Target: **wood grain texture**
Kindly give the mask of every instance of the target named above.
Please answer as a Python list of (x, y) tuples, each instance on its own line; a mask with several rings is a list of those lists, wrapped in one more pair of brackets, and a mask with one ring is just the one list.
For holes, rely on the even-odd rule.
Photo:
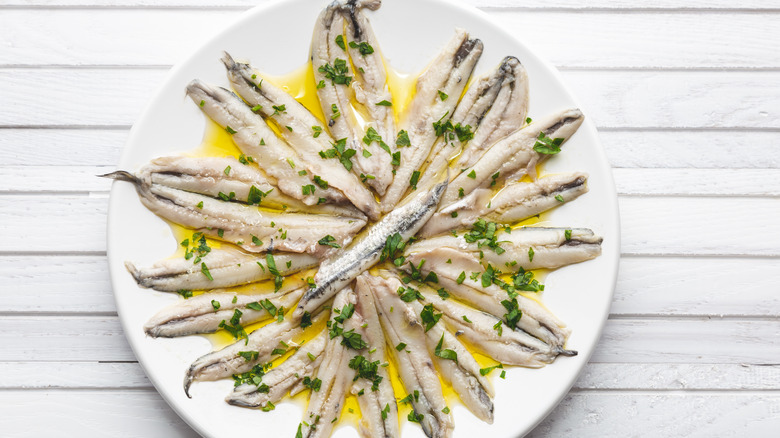
[[(599, 127), (612, 128), (745, 128), (780, 129), (780, 72), (764, 71), (759, 72), (653, 71), (566, 71), (563, 76), (583, 105), (583, 109)], [(100, 69), (0, 69), (0, 95), (5, 96), (5, 104), (0, 109), (0, 127), (65, 126), (129, 126), (137, 117), (165, 76), (164, 70)]]
[[(568, 68), (779, 68), (780, 63), (780, 14), (772, 12), (764, 14), (737, 12), (699, 15), (674, 13), (639, 13), (517, 11), (491, 8), (490, 13), (501, 26), (512, 31), (518, 39), (546, 56), (556, 65)], [(241, 10), (184, 10), (174, 9), (152, 10), (116, 10), (111, 8), (96, 10), (73, 9), (37, 10), (22, 9), (5, 11), (0, 17), (0, 43), (8, 47), (0, 53), (0, 65), (170, 65), (179, 61), (213, 35), (220, 27), (213, 23), (229, 23), (241, 14)], [(556, 32), (549, 32), (550, 23), (555, 23)], [(112, 45), (105, 45), (105, 39), (111, 39)], [(717, 38), (718, 44), (710, 43)]]

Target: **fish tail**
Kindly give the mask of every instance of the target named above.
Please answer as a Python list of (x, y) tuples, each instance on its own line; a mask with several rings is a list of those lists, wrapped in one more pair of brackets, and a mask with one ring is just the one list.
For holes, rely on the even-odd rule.
[(117, 171), (106, 174), (100, 175), (97, 176), (99, 177), (122, 181), (133, 183), (134, 185), (138, 186), (142, 185), (141, 179), (130, 173), (125, 171)]

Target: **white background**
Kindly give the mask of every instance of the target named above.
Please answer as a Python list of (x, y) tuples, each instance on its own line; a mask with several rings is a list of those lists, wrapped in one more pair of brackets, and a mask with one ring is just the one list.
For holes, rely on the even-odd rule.
[[(569, 396), (530, 436), (758, 436), (775, 436), (780, 428), (780, 15), (780, 0), (683, 0), (637, 1), (579, 0), (469, 0), (557, 66), (600, 130), (620, 195), (624, 255), (611, 315), (598, 349)], [(113, 170), (130, 127), (170, 67), (222, 27), (258, 0), (0, 0), (0, 436), (194, 436), (152, 389), (126, 343), (115, 312), (105, 257), (105, 224), (109, 183), (93, 176)]]

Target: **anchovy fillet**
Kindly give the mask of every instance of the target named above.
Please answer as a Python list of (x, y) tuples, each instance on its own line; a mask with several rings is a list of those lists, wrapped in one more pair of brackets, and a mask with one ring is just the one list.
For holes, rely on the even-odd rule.
[[(395, 359), (401, 379), (408, 394), (414, 395), (411, 402), (416, 415), (421, 416), (420, 423), (426, 435), (432, 438), (447, 437), (451, 436), (454, 424), (450, 413), (443, 412), (447, 406), (444, 398), (436, 369), (428, 352), (425, 332), (418, 315), (405, 305), (396, 292), (398, 286), (380, 278), (367, 276), (365, 277), (374, 296), (381, 323), (386, 335), (390, 351)], [(400, 352), (394, 347), (402, 343), (407, 344)]]
[[(267, 266), (266, 257), (250, 254), (228, 246), (217, 249), (213, 249), (201, 258), (202, 263), (206, 263), (213, 281), (202, 272), (202, 266), (184, 258), (165, 259), (146, 267), (136, 267), (132, 262), (125, 262), (125, 266), (140, 286), (160, 291), (173, 292), (184, 290), (197, 290), (223, 288), (266, 280), (273, 277)], [(279, 274), (285, 276), (317, 265), (318, 259), (310, 254), (275, 254), (274, 258)]]
[(583, 114), (577, 109), (570, 109), (536, 120), (524, 128), (496, 142), (470, 167), (464, 170), (452, 180), (448, 190), (442, 202), (442, 207), (446, 207), (455, 202), (461, 197), (460, 193), (467, 195), (476, 189), (488, 187), (495, 182), (500, 185), (506, 181), (519, 180), (525, 173), (536, 179), (535, 166), (547, 159), (549, 155), (540, 153), (533, 149), (540, 133), (544, 133), (547, 137), (568, 139), (574, 134), (583, 121)]
[(573, 200), (587, 192), (587, 175), (582, 173), (573, 173), (548, 176), (538, 179), (534, 182), (520, 182), (506, 185), (496, 195), (491, 188), (477, 189), (464, 198), (436, 212), (419, 233), (419, 237), (428, 237), (451, 230), (469, 226), (480, 218), (503, 224), (510, 224), (518, 222)]
[(297, 167), (296, 161), (301, 161), (299, 154), (275, 134), (261, 116), (253, 112), (240, 97), (223, 88), (210, 86), (198, 80), (194, 80), (187, 87), (187, 93), (196, 104), (213, 120), (232, 134), (235, 143), (243, 153), (254, 158), (270, 177), (275, 178), (275, 185), (285, 194), (301, 201), (308, 205), (315, 205), (320, 202), (319, 198), (334, 202), (345, 202), (346, 198), (340, 191), (318, 184), (313, 191), (304, 192), (303, 187), (315, 184), (313, 169), (307, 169), (307, 174), (303, 175), (299, 172), (304, 169)]
[(305, 107), (290, 95), (268, 81), (264, 81), (262, 75), (247, 64), (235, 62), (228, 53), (224, 53), (222, 60), (227, 69), (229, 79), (235, 90), (268, 122), (276, 126), (281, 135), (295, 150), (302, 161), (301, 167), (305, 166), (306, 170), (328, 182), (329, 186), (341, 191), (356, 207), (375, 220), (379, 214), (379, 206), (371, 192), (361, 184), (357, 176), (335, 160), (328, 161), (320, 156), (319, 153), (332, 148), (333, 139), (325, 132), (321, 122)]
[(133, 183), (142, 203), (155, 214), (189, 228), (201, 231), (207, 236), (236, 244), (251, 252), (262, 252), (274, 249), (291, 252), (323, 255), (331, 248), (317, 242), (330, 234), (338, 245), (346, 245), (351, 239), (365, 224), (366, 220), (355, 218), (341, 218), (324, 215), (312, 215), (296, 213), (287, 213), (261, 210), (256, 207), (218, 200), (206, 196), (179, 190), (155, 184), (149, 185), (129, 173), (120, 171), (103, 176)]
[(250, 196), (259, 197), (252, 202), (263, 207), (293, 212), (299, 212), (360, 217), (362, 213), (350, 205), (321, 204), (308, 206), (299, 200), (286, 195), (276, 188), (275, 182), (253, 163), (243, 164), (234, 158), (170, 156), (154, 159), (137, 173), (139, 177), (152, 183), (218, 198), (220, 193), (224, 195), (236, 194), (230, 201), (248, 203)]
[[(523, 109), (527, 107), (527, 83), (525, 93), (515, 92), (523, 86), (517, 83), (524, 75), (525, 71), (516, 57), (506, 57), (493, 73), (481, 77), (474, 81), (458, 104), (450, 120), (451, 125), (467, 130), (462, 136), (457, 132), (448, 132), (438, 138), (425, 162), (419, 186), (427, 187), (431, 179), (447, 167), (451, 159), (459, 154), (465, 154), (467, 150), (472, 151), (485, 147), (484, 143), (497, 136), (511, 126), (519, 128), (524, 123), (525, 113)], [(521, 108), (514, 108), (521, 94), (526, 103)], [(487, 125), (482, 126), (483, 120)]]
[(235, 387), (232, 393), (225, 398), (228, 404), (245, 407), (266, 407), (270, 403), (277, 403), (296, 385), (303, 381), (305, 377), (312, 378), (317, 368), (322, 361), (323, 353), (327, 339), (327, 330), (323, 330), (319, 335), (302, 345), (295, 353), (282, 363), (269, 371), (262, 377), (261, 385), (246, 383)]
[[(278, 309), (285, 308), (289, 309), (298, 301), (304, 290), (300, 288), (284, 292), (259, 294), (242, 294), (224, 291), (207, 293), (176, 303), (163, 309), (152, 317), (144, 326), (145, 332), (152, 337), (175, 337), (203, 333), (212, 333), (218, 331), (221, 321), (230, 321), (236, 309), (242, 311), (238, 322), (243, 326), (264, 320), (277, 315), (270, 315), (266, 309), (259, 305), (260, 301), (268, 300)], [(253, 303), (253, 307), (246, 307)]]
[(296, 316), (300, 317), (305, 312), (311, 313), (343, 287), (350, 283), (355, 277), (375, 264), (379, 259), (388, 237), (398, 233), (405, 240), (416, 234), (429, 218), (437, 206), (442, 194), (446, 189), (448, 183), (444, 182), (439, 184), (429, 191), (420, 193), (403, 205), (385, 216), (381, 220), (371, 227), (365, 236), (333, 259), (323, 263), (314, 278), (316, 286), (305, 293), (296, 310)]
[[(246, 339), (239, 339), (234, 343), (220, 350), (206, 354), (193, 362), (185, 375), (184, 384), (184, 390), (188, 397), (191, 384), (195, 381), (213, 381), (249, 371), (257, 364), (263, 364), (273, 360), (273, 351), (284, 346), (281, 342), (288, 343), (295, 337), (301, 334), (304, 329), (300, 327), (300, 321), (286, 319), (281, 322), (273, 322), (258, 329), (249, 334)], [(321, 312), (312, 318), (312, 323), (316, 324), (326, 317), (326, 312)], [(239, 354), (241, 352), (258, 352), (256, 358), (249, 360)]]
[[(321, 380), (321, 388), (317, 391), (312, 391), (300, 430), (303, 438), (322, 437), (328, 437), (336, 420), (341, 412), (347, 391), (353, 379), (355, 372), (349, 365), (351, 359), (357, 355), (355, 351), (342, 344), (338, 338), (327, 339), (322, 361), (317, 371), (317, 378)], [(354, 305), (356, 299), (353, 290), (347, 287), (341, 290), (336, 296), (333, 302), (334, 309), (342, 309), (346, 305), (350, 303)], [(342, 323), (344, 331), (354, 330), (357, 326), (351, 317)], [(340, 315), (332, 311), (331, 324), (335, 323), (334, 318)]]
[[(395, 395), (386, 367), (379, 366), (377, 373), (382, 379), (379, 383), (377, 390), (372, 390), (373, 383), (363, 379), (358, 379), (353, 385), (352, 394), (364, 393), (357, 398), (362, 416), (358, 429), (360, 435), (367, 438), (374, 437), (381, 437), (390, 438), (399, 436), (398, 419), (398, 413)], [(357, 296), (356, 312), (364, 322), (361, 326), (365, 339), (370, 348), (367, 355), (370, 362), (385, 362), (386, 352), (386, 343), (372, 293), (368, 282), (370, 275), (365, 272), (355, 279)]]
[[(493, 284), (483, 286), (480, 275), (485, 271), (476, 256), (445, 247), (437, 249), (413, 254), (407, 260), (416, 265), (424, 261), (421, 271), (426, 275), (430, 270), (437, 274), (440, 285), (459, 299), (502, 319), (508, 311), (501, 302), (509, 299), (507, 292)], [(536, 301), (522, 294), (518, 294), (516, 298), (521, 315), (516, 327), (551, 345), (553, 353), (566, 354), (563, 348), (570, 332), (561, 321)], [(471, 274), (475, 272), (481, 274), (472, 280)], [(543, 350), (550, 349), (539, 347)]]
[[(386, 212), (393, 209), (410, 187), (410, 183), (413, 172), (419, 169), (429, 154), (437, 135), (433, 123), (445, 123), (449, 120), (475, 66), (482, 53), (484, 43), (477, 39), (470, 39), (468, 33), (458, 28), (455, 35), (419, 78), (416, 85), (416, 93), (401, 124), (401, 129), (407, 131), (411, 146), (400, 148), (401, 159), (392, 183), (388, 188), (381, 202), (382, 210)], [(442, 101), (441, 93), (451, 96)]]
[(474, 138), (466, 144), (454, 167), (460, 169), (471, 167), (493, 143), (511, 134), (525, 125), (528, 111), (529, 99), (529, 83), (527, 73), (525, 68), (518, 59), (510, 56), (505, 58), (501, 66), (501, 70), (508, 70), (505, 78), (501, 85), (501, 89), (490, 110), (483, 118), (474, 134)]

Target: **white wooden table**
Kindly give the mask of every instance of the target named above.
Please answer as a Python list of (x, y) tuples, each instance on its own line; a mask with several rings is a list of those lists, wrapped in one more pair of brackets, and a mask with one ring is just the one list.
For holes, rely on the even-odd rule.
[[(611, 315), (595, 356), (562, 404), (530, 435), (537, 437), (780, 436), (780, 25), (780, 0), (470, 0), (554, 62), (597, 124), (617, 181), (623, 227), (623, 258)], [(93, 176), (113, 170), (131, 124), (172, 65), (257, 0), (0, 0), (0, 436), (113, 436), (166, 437), (195, 435), (165, 404), (144, 376), (120, 330), (107, 273), (105, 227), (109, 183)]]

